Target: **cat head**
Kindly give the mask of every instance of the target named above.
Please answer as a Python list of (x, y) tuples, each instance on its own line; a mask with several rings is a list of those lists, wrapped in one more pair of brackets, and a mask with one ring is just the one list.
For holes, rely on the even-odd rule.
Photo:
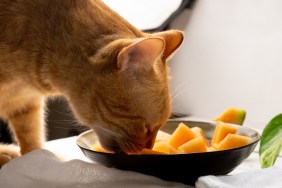
[(157, 132), (166, 122), (170, 115), (170, 108), (169, 73), (167, 61), (179, 47), (183, 40), (183, 33), (175, 30), (168, 31), (152, 34), (146, 34), (143, 38), (123, 39), (118, 39), (98, 51), (95, 56), (90, 58), (91, 69), (85, 79), (85, 83), (80, 84), (85, 86), (83, 94), (74, 106), (76, 115), (82, 122), (94, 129), (98, 136), (101, 144), (106, 150), (116, 152), (137, 152), (144, 148), (152, 148)]

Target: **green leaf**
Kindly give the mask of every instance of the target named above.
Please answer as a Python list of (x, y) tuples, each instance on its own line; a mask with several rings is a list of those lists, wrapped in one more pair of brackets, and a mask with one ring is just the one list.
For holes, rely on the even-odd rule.
[(261, 168), (266, 168), (274, 165), (277, 158), (282, 149), (282, 114), (279, 114), (272, 119), (263, 130), (260, 142), (259, 151), (260, 162)]

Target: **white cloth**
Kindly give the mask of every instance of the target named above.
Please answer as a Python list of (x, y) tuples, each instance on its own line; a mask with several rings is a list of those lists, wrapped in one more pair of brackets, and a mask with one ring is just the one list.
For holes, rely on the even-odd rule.
[(181, 188), (182, 187), (191, 187), (186, 185), (174, 182), (165, 181), (155, 177), (135, 172), (125, 171), (107, 167), (97, 164), (87, 162), (80, 160), (61, 161), (51, 152), (47, 150), (41, 149), (29, 153), (19, 158), (15, 159), (4, 165), (0, 171), (0, 187), (3, 188), (77, 188), (104, 188), (117, 187), (124, 188), (128, 187), (141, 188), (150, 188), (173, 187)]
[(229, 176), (228, 175), (224, 176), (206, 176), (200, 177), (196, 183), (196, 188), (239, 188), (237, 187), (244, 188), (282, 188), (282, 169), (277, 167), (271, 167), (263, 169), (250, 171), (235, 175)]
[(183, 0), (144, 0), (140, 1), (132, 0), (103, 0), (107, 5), (117, 12), (123, 17), (136, 27), (142, 30), (148, 30), (157, 28), (163, 24), (180, 6)]

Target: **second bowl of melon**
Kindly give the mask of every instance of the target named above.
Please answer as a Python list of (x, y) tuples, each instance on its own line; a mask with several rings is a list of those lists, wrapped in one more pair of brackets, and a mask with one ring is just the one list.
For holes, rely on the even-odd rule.
[(134, 171), (155, 176), (168, 181), (175, 181), (190, 185), (194, 185), (195, 181), (201, 176), (208, 175), (224, 175), (231, 172), (247, 158), (252, 153), (260, 139), (260, 134), (246, 125), (240, 126), (233, 124), (227, 124), (222, 122), (202, 121), (196, 121), (184, 119), (171, 119), (165, 124), (159, 132), (153, 148), (144, 150), (138, 154), (118, 154), (108, 153), (97, 146), (98, 140), (96, 133), (92, 130), (87, 131), (79, 135), (77, 139), (77, 143), (84, 155), (93, 161), (100, 163), (106, 166), (125, 170)]

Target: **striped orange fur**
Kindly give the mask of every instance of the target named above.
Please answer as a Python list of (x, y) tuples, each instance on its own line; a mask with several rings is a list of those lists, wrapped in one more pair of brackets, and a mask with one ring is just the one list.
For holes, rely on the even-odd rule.
[[(48, 97), (57, 96), (62, 96), (67, 99), (75, 116), (81, 124), (88, 126), (96, 131), (103, 147), (110, 151), (121, 152), (134, 152), (151, 147), (157, 131), (166, 121), (170, 114), (170, 102), (168, 60), (181, 44), (183, 39), (183, 32), (175, 30), (155, 33), (146, 33), (137, 29), (99, 0), (0, 0), (0, 117), (7, 121), (23, 154), (42, 147), (45, 140), (44, 117), (44, 104)], [(2, 155), (5, 164), (8, 156), (12, 158), (21, 154), (10, 148), (0, 146), (0, 164)]]

